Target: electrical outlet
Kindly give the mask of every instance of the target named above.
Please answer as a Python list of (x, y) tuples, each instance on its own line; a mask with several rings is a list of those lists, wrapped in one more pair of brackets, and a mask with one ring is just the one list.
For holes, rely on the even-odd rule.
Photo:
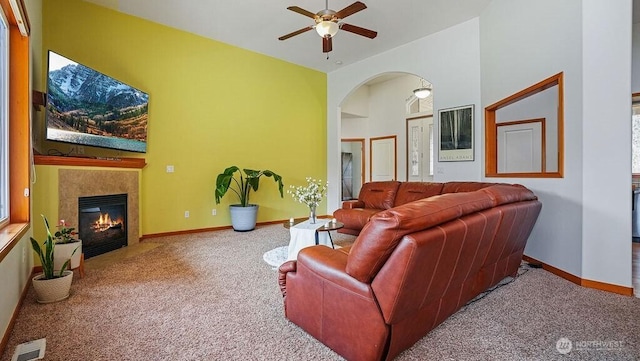
[(217, 215), (217, 210), (216, 209), (212, 209), (212, 215), (215, 216)]
[(187, 218), (189, 218), (190, 214), (190, 213), (189, 211), (185, 211), (184, 213), (184, 217)]
[(82, 146), (77, 146), (77, 154), (82, 155), (84, 154), (84, 147)]
[(169, 173), (173, 173), (174, 171), (174, 166), (172, 165), (167, 165), (166, 168), (166, 172)]
[(445, 174), (445, 172), (444, 167), (437, 167), (436, 169), (436, 173), (439, 174)]

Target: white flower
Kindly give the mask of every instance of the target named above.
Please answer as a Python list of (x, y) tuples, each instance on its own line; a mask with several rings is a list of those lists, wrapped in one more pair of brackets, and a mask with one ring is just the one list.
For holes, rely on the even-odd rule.
[(313, 206), (317, 206), (321, 202), (325, 195), (327, 190), (328, 182), (324, 183), (320, 180), (313, 179), (310, 177), (305, 178), (307, 182), (307, 186), (296, 186), (291, 185), (289, 190), (287, 190), (287, 193), (292, 195), (295, 200), (310, 207)]

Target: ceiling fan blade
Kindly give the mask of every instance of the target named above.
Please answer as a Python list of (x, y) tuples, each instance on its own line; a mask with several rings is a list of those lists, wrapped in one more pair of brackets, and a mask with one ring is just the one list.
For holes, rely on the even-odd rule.
[(336, 15), (339, 19), (343, 19), (367, 8), (367, 6), (363, 3), (359, 1), (358, 1), (354, 3), (337, 12)]
[(301, 8), (297, 6), (289, 6), (291, 7), (287, 7), (287, 9), (295, 12), (300, 14), (314, 19), (316, 18), (316, 14)]
[(373, 39), (377, 36), (377, 32), (375, 31), (356, 26), (348, 24), (343, 23), (340, 25), (340, 29), (349, 32), (366, 37)]
[(323, 46), (323, 53), (328, 53), (332, 51), (332, 37), (327, 36), (322, 38)]
[(278, 38), (280, 40), (285, 40), (292, 37), (313, 29), (313, 26), (310, 26), (303, 28), (293, 32), (285, 35)]

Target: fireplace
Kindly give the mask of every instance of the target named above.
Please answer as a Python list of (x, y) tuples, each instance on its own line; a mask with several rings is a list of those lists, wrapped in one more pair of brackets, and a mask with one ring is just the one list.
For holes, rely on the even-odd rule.
[(82, 197), (78, 197), (78, 235), (83, 243), (83, 250), (85, 259), (117, 249), (127, 246), (127, 194), (115, 194), (113, 195), (106, 195)]

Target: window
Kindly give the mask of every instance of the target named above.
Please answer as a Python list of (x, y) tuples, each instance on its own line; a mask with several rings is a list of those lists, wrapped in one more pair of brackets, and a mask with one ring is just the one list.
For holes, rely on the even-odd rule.
[(429, 148), (429, 176), (433, 177), (434, 173), (434, 164), (433, 160), (434, 148), (434, 140), (433, 127), (433, 123), (432, 123), (428, 126)]
[(563, 73), (559, 73), (485, 108), (485, 177), (538, 178), (563, 178), (564, 149), (563, 96)]
[(632, 174), (640, 174), (640, 102), (636, 102), (634, 93), (634, 100), (632, 108)]
[(9, 49), (8, 23), (4, 13), (0, 10), (0, 227), (6, 226), (9, 222), (9, 182), (8, 159), (9, 148), (8, 117), (8, 47)]

